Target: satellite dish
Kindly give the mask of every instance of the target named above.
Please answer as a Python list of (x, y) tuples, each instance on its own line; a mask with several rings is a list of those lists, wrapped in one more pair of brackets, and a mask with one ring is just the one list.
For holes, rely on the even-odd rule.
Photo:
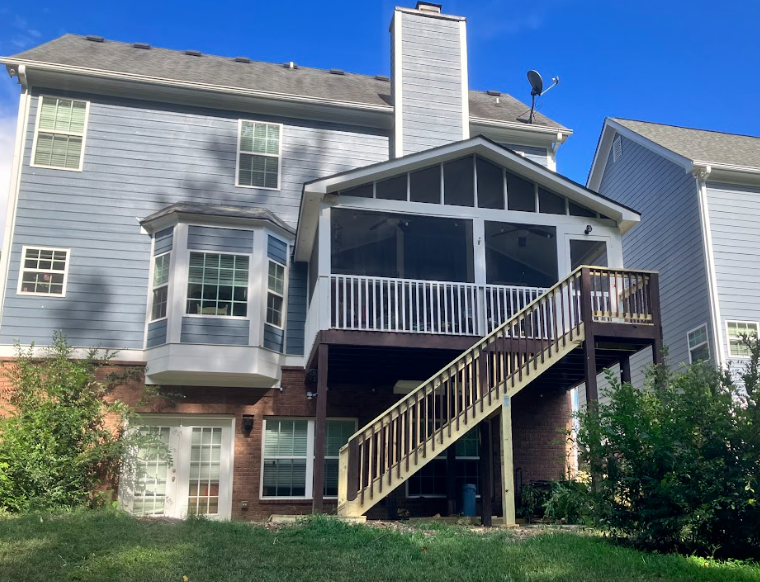
[(531, 70), (526, 74), (531, 85), (531, 94), (532, 100), (529, 121), (532, 125), (534, 117), (535, 101), (537, 96), (541, 96), (557, 85), (559, 81), (559, 77), (552, 77), (553, 84), (544, 91), (543, 88), (543, 81), (541, 75), (535, 70)]
[(543, 89), (543, 81), (541, 76), (536, 70), (531, 70), (527, 72), (527, 76), (532, 88), (531, 93), (532, 96), (541, 96)]

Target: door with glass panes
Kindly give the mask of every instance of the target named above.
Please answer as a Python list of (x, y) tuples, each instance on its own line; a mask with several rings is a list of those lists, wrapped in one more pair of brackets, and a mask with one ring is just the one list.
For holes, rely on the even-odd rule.
[(125, 509), (138, 516), (161, 516), (183, 518), (189, 515), (200, 515), (213, 519), (230, 519), (231, 510), (234, 418), (147, 416), (142, 418), (145, 424), (137, 430), (149, 438), (133, 452), (122, 480), (120, 496)]

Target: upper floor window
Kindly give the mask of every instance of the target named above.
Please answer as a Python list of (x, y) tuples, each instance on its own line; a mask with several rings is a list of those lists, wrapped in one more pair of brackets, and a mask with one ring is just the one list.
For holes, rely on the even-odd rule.
[(41, 96), (38, 110), (36, 132), (34, 140), (33, 166), (72, 170), (82, 170), (83, 154), (88, 107), (88, 102), (47, 96)]
[(758, 322), (734, 321), (727, 321), (727, 329), (729, 348), (729, 356), (734, 357), (747, 358), (751, 356), (749, 346), (747, 346), (744, 340), (745, 336), (757, 338), (758, 334)]
[(22, 247), (22, 264), (19, 282), (18, 293), (49, 296), (65, 296), (68, 268), (69, 251), (65, 249)]
[(247, 313), (248, 289), (249, 257), (245, 255), (224, 254), (201, 252), (190, 252), (189, 264), (187, 303), (187, 313), (197, 315), (246, 317)]
[(154, 321), (165, 318), (167, 314), (169, 271), (171, 253), (165, 253), (155, 257), (154, 261), (153, 280), (153, 295), (152, 302), (151, 321)]
[(273, 325), (277, 327), (282, 327), (283, 321), (284, 290), (285, 284), (285, 267), (273, 260), (269, 260), (268, 277), (268, 287), (266, 317), (266, 323)]
[(689, 357), (690, 363), (709, 360), (710, 356), (707, 328), (706, 323), (687, 333), (689, 352)]
[(241, 120), (239, 125), (237, 186), (272, 189), (280, 189), (281, 124), (274, 124)]

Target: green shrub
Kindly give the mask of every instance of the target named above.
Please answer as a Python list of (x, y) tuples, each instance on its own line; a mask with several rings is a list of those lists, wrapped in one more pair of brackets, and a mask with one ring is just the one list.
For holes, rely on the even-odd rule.
[(23, 350), (17, 343), (17, 358), (3, 368), (10, 385), (11, 416), (0, 420), (0, 509), (17, 512), (38, 509), (66, 509), (102, 503), (102, 496), (95, 493), (115, 478), (128, 448), (146, 443), (149, 438), (132, 431), (125, 434), (125, 425), (134, 414), (129, 407), (118, 401), (107, 401), (114, 386), (127, 381), (139, 371), (127, 368), (122, 374), (103, 377), (103, 369), (116, 354), (108, 353), (100, 355), (94, 350), (81, 359), (74, 359), (72, 350), (63, 334), (57, 333), (42, 358), (33, 356), (33, 346)]
[(592, 510), (593, 502), (588, 484), (580, 481), (569, 480), (554, 482), (549, 496), (544, 505), (544, 513), (546, 518), (554, 522), (566, 524), (586, 524), (592, 522)]
[(745, 370), (738, 374), (717, 370), (708, 363), (694, 364), (674, 373), (663, 366), (650, 371), (646, 389), (638, 390), (610, 375), (609, 403), (590, 408), (579, 415), (578, 449), (582, 465), (597, 477), (593, 494), (596, 523), (610, 531), (625, 535), (640, 545), (667, 551), (674, 550), (732, 557), (760, 557), (760, 505), (756, 495), (760, 485), (760, 399), (758, 367), (760, 346), (756, 340), (747, 340), (752, 356)]
[(531, 482), (522, 487), (520, 496), (519, 515), (529, 523), (544, 517), (545, 507), (550, 495), (550, 484), (547, 482)]

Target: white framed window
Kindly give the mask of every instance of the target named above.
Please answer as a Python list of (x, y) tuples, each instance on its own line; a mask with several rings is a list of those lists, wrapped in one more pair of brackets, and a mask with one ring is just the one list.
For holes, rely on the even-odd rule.
[(758, 322), (736, 321), (727, 321), (726, 323), (729, 348), (729, 356), (736, 358), (749, 358), (751, 354), (749, 348), (743, 341), (743, 336), (758, 337)]
[(135, 462), (125, 464), (128, 469), (120, 478), (119, 498), (125, 509), (135, 515), (183, 518), (189, 515), (202, 515), (210, 519), (230, 519), (231, 513), (234, 443), (233, 438), (235, 419), (197, 415), (177, 416), (145, 415), (141, 417), (144, 424), (137, 429), (144, 435), (154, 438), (132, 451)]
[(244, 120), (239, 120), (237, 165), (236, 172), (236, 186), (276, 190), (280, 189), (282, 139), (282, 125), (278, 124)]
[(187, 315), (238, 317), (247, 317), (248, 293), (249, 256), (245, 255), (213, 253), (192, 250), (189, 255), (188, 283), (186, 311)]
[[(407, 480), (406, 489), (406, 497), (411, 498), (446, 498), (447, 457), (445, 452), (435, 458)], [(479, 436), (477, 427), (464, 434), (455, 444), (456, 463), (455, 470), (455, 477), (457, 496), (462, 490), (463, 484), (476, 484), (476, 495), (480, 495), (479, 468)]]
[(83, 158), (89, 107), (89, 102), (85, 101), (46, 96), (40, 96), (37, 114), (31, 166), (77, 171), (81, 171), (83, 166)]
[(163, 319), (167, 317), (168, 292), (168, 288), (170, 268), (171, 251), (154, 257), (152, 291), (151, 322)]
[[(281, 418), (271, 417), (265, 419), (263, 424), (262, 463), (260, 494), (261, 499), (311, 499), (313, 494), (315, 420), (306, 418)], [(356, 419), (327, 419), (326, 424), (324, 489), (324, 497), (337, 497), (338, 477), (338, 458), (339, 450), (356, 430)]]
[(692, 330), (687, 333), (687, 338), (689, 350), (689, 362), (692, 363), (709, 360), (710, 356), (707, 327), (706, 323)]
[(31, 247), (23, 246), (22, 252), (21, 268), (17, 293), (21, 295), (31, 295), (61, 297), (65, 296), (68, 274), (70, 250), (58, 248), (40, 247)]
[(286, 269), (284, 265), (270, 259), (268, 267), (268, 272), (266, 316), (266, 323), (279, 328), (283, 328), (284, 292), (285, 294), (285, 273)]

